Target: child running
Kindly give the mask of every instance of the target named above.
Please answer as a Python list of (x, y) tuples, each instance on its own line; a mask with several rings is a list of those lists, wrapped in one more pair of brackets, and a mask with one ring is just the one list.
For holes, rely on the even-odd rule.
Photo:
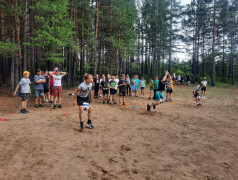
[(115, 76), (112, 76), (111, 80), (109, 84), (110, 92), (110, 105), (112, 106), (113, 105), (112, 101), (114, 101), (114, 104), (117, 104), (115, 100), (115, 97), (114, 97), (116, 93), (116, 87)]
[(21, 91), (19, 92), (21, 92), (22, 100), (21, 109), (20, 113), (25, 114), (29, 113), (30, 112), (26, 110), (27, 103), (31, 92), (30, 86), (31, 82), (29, 78), (29, 74), (31, 74), (27, 71), (24, 71), (23, 74), (24, 77), (21, 79), (14, 92), (13, 96), (16, 96), (16, 92), (18, 91), (19, 87), (21, 87)]
[(149, 85), (150, 89), (150, 93), (149, 100), (151, 99), (151, 96), (154, 90), (153, 81), (152, 79)]
[(155, 80), (153, 82), (154, 92), (154, 96), (153, 98), (155, 101), (156, 97), (156, 92), (157, 92), (159, 87), (159, 83), (158, 76), (155, 76)]
[(145, 87), (146, 82), (143, 77), (142, 77), (140, 81), (141, 89), (141, 97), (145, 98), (144, 97), (144, 93)]
[(103, 104), (105, 104), (106, 99), (108, 104), (109, 104), (109, 85), (107, 80), (106, 79), (105, 75), (102, 75), (102, 79), (101, 83), (103, 98)]
[(78, 88), (75, 92), (74, 96), (74, 100), (73, 104), (75, 107), (76, 103), (77, 103), (79, 107), (79, 112), (80, 126), (80, 130), (81, 132), (84, 128), (83, 121), (83, 114), (84, 106), (88, 106), (88, 117), (87, 126), (91, 129), (95, 128), (94, 127), (92, 124), (91, 118), (92, 116), (92, 110), (91, 106), (92, 98), (92, 90), (93, 76), (90, 74), (86, 74), (88, 75), (84, 76), (84, 82), (79, 85)]
[(203, 81), (201, 83), (204, 85), (202, 89), (201, 87), (202, 95), (202, 97), (200, 98), (205, 99), (206, 99), (205, 95), (206, 91), (207, 83), (206, 77), (204, 77)]
[(136, 76), (134, 76), (134, 78), (132, 80), (132, 97), (135, 97), (133, 96), (137, 97), (137, 87)]
[(50, 74), (53, 78), (53, 88), (54, 86), (53, 91), (54, 101), (54, 105), (53, 109), (56, 109), (57, 105), (56, 104), (56, 100), (58, 103), (58, 108), (62, 108), (61, 102), (62, 90), (62, 79), (66, 74), (66, 72), (62, 72), (59, 70), (57, 70), (54, 76), (53, 72), (49, 72)]
[(125, 101), (126, 89), (126, 84), (125, 75), (122, 75), (121, 80), (120, 79), (118, 86), (119, 84), (119, 105), (121, 106), (122, 105), (121, 102), (121, 96), (123, 100), (123, 105), (127, 106), (125, 105), (127, 105)]
[(197, 106), (201, 106), (202, 104), (200, 102), (200, 94), (198, 93), (201, 87), (202, 89), (204, 86), (202, 83), (202, 82), (198, 85), (197, 85), (193, 91), (193, 96), (191, 97), (195, 98), (196, 104)]
[(162, 85), (164, 81), (165, 83), (166, 79), (166, 78), (169, 73), (168, 74), (167, 70), (163, 78), (162, 77), (160, 81), (161, 81), (160, 85), (161, 83), (161, 87), (158, 87), (158, 91), (157, 89), (155, 97), (156, 102), (152, 103), (151, 105), (147, 104), (147, 111), (150, 111), (152, 105), (154, 109), (157, 107), (155, 106), (160, 104), (160, 100), (164, 98), (163, 95), (162, 89), (164, 88)]

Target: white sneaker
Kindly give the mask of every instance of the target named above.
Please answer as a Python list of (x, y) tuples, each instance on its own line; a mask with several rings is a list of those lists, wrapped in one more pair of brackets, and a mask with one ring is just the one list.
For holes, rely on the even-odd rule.
[(203, 97), (203, 99), (206, 99), (206, 97)]
[(46, 100), (47, 104), (49, 101), (47, 98)]

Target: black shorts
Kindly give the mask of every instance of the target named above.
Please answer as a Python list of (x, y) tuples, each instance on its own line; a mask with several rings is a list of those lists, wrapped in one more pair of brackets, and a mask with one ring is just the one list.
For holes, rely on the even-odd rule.
[(110, 89), (110, 95), (115, 95), (116, 94), (116, 90), (114, 89)]
[(166, 89), (166, 93), (172, 93), (174, 91), (171, 89)]
[(29, 99), (30, 93), (23, 93), (21, 94), (22, 98), (22, 101), (25, 101)]
[(77, 96), (77, 102), (78, 106), (83, 106), (83, 103), (89, 103), (90, 105), (90, 101), (89, 96), (84, 98), (79, 96)]
[(104, 90), (106, 89), (103, 89), (103, 95), (108, 94), (109, 94), (109, 93), (108, 89)]
[(125, 96), (126, 94), (126, 92), (121, 92), (120, 91), (119, 96)]
[(49, 91), (48, 87), (47, 89), (44, 89), (44, 93), (48, 93)]
[(206, 87), (202, 87), (204, 88), (201, 88), (201, 91), (206, 91)]
[(197, 91), (194, 95), (195, 99), (196, 98), (200, 95), (199, 94)]

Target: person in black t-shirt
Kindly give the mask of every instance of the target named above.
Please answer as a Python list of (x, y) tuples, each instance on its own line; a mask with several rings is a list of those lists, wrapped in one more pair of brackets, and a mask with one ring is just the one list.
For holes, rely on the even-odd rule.
[(127, 106), (125, 105), (127, 105), (125, 101), (126, 88), (126, 84), (125, 75), (122, 75), (121, 79), (118, 84), (119, 90), (119, 105), (121, 106), (122, 105), (121, 102), (121, 96), (123, 100), (123, 105)]
[(98, 98), (98, 94), (100, 81), (98, 74), (96, 74), (96, 77), (94, 79), (94, 97), (95, 99)]
[(109, 104), (109, 84), (104, 74), (102, 77), (103, 78), (101, 82), (102, 92), (103, 96), (102, 94), (103, 100), (103, 104), (105, 104), (106, 99), (108, 104)]

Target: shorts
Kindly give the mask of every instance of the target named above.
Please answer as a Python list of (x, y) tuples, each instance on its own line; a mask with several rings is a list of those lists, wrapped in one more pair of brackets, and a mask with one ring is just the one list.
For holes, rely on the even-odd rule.
[(137, 90), (137, 86), (136, 85), (132, 85), (132, 91), (136, 91)]
[(141, 90), (144, 90), (145, 88), (146, 87), (141, 87)]
[(126, 94), (126, 92), (121, 92), (120, 91), (119, 96), (125, 96)]
[(62, 96), (62, 86), (54, 86), (53, 89), (53, 96)]
[(170, 93), (170, 94), (174, 91), (172, 89), (168, 89), (167, 88), (166, 93)]
[(47, 88), (48, 89), (44, 89), (44, 93), (49, 93), (49, 89)]
[(163, 92), (159, 91), (156, 91), (156, 101), (160, 101), (162, 99), (163, 100), (164, 99), (164, 95)]
[(194, 94), (195, 99), (196, 98), (201, 95), (197, 92)]
[(21, 94), (22, 98), (22, 101), (27, 101), (29, 99), (30, 93), (23, 93)]
[(89, 96), (85, 97), (86, 98), (78, 96), (77, 97), (77, 102), (78, 106), (83, 106), (83, 103), (89, 103), (90, 105), (90, 101)]
[(116, 90), (114, 89), (110, 89), (110, 95), (115, 95), (116, 94)]
[(103, 88), (103, 95), (108, 94), (109, 94), (109, 93), (108, 89), (104, 90)]
[(50, 95), (53, 95), (54, 87), (55, 86), (50, 86)]
[(44, 90), (42, 89), (40, 90), (36, 90), (35, 88), (35, 96), (36, 98), (41, 97), (45, 96), (44, 95)]
[(201, 91), (206, 91), (206, 87), (202, 87), (204, 88), (201, 88)]

